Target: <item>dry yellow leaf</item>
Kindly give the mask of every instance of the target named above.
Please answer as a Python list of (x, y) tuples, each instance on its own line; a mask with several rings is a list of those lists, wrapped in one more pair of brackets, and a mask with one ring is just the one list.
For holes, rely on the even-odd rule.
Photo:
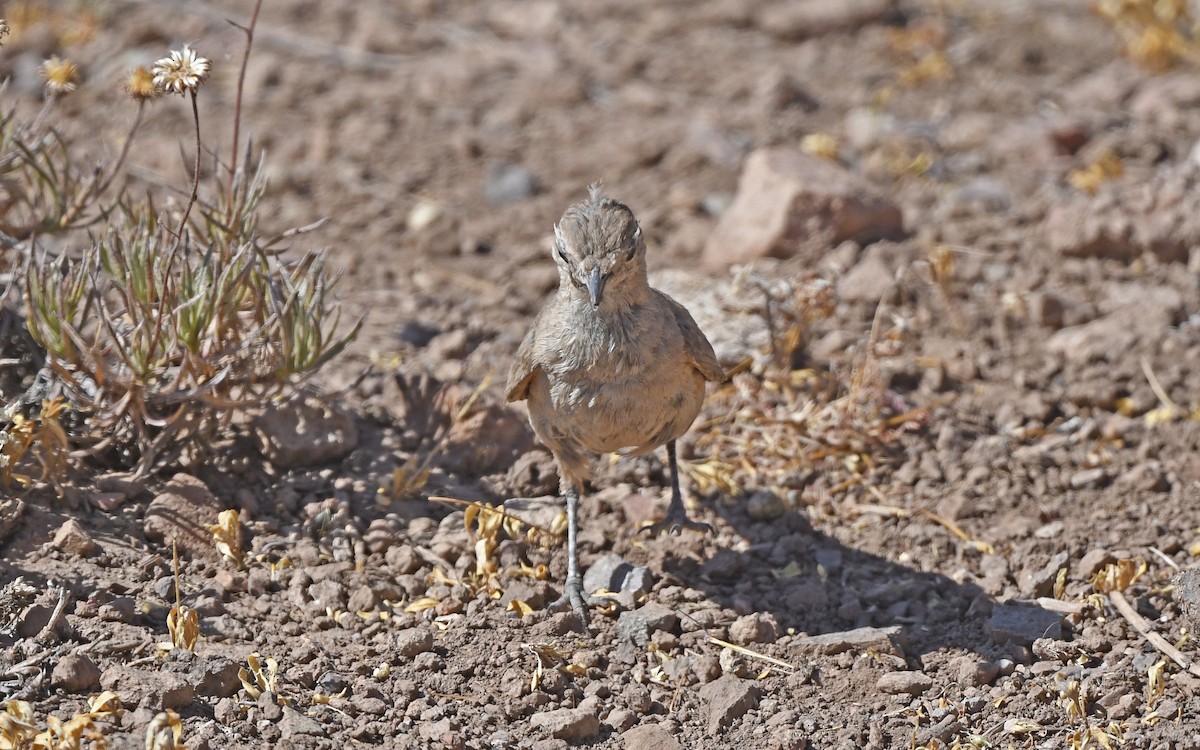
[(145, 750), (175, 750), (182, 747), (179, 743), (182, 733), (182, 724), (178, 713), (169, 709), (158, 713), (147, 727), (145, 745)]
[(194, 652), (200, 632), (198, 615), (196, 611), (185, 605), (177, 605), (170, 610), (167, 617), (167, 625), (171, 638), (171, 642), (174, 647)]
[(238, 511), (234, 509), (228, 509), (219, 513), (217, 524), (210, 526), (216, 546), (223, 557), (233, 562), (238, 568), (242, 567), (244, 559), (242, 529), (240, 523)]
[(507, 607), (507, 611), (513, 611), (518, 613), (520, 617), (523, 617), (533, 613), (533, 608), (527, 603), (521, 600), (514, 599), (509, 602)]
[(415, 613), (419, 613), (437, 606), (438, 600), (432, 597), (425, 596), (417, 599), (412, 602), (404, 608), (404, 612)]

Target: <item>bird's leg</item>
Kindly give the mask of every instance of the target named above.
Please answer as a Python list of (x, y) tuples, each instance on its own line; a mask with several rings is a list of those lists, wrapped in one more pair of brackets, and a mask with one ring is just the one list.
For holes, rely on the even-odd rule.
[(672, 487), (672, 496), (665, 517), (657, 522), (643, 527), (641, 531), (652, 536), (656, 535), (665, 530), (674, 535), (679, 534), (683, 528), (706, 533), (715, 533), (713, 527), (707, 523), (695, 521), (689, 518), (684, 505), (681, 492), (675, 446), (675, 440), (666, 443)]
[(549, 606), (550, 610), (560, 610), (569, 605), (579, 616), (586, 627), (588, 622), (587, 605), (589, 598), (583, 593), (582, 578), (579, 566), (577, 539), (579, 492), (576, 487), (570, 486), (566, 491), (568, 530), (568, 569), (562, 595)]

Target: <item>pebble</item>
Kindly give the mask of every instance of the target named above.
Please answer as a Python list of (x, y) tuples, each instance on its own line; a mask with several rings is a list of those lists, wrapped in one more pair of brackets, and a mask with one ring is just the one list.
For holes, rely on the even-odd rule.
[(648, 645), (651, 633), (659, 630), (674, 631), (679, 622), (678, 616), (671, 608), (654, 601), (648, 602), (637, 609), (620, 613), (617, 624), (617, 630), (622, 639), (641, 647)]
[(734, 621), (729, 630), (730, 640), (739, 645), (747, 645), (759, 643), (773, 643), (779, 638), (780, 628), (773, 615), (768, 612), (758, 612), (740, 617)]
[(98, 545), (75, 519), (67, 519), (56, 532), (51, 543), (55, 547), (65, 552), (84, 558), (93, 556), (98, 550)]
[(409, 658), (431, 650), (433, 646), (433, 638), (429, 630), (422, 628), (408, 628), (397, 632), (393, 639), (393, 649), (402, 656)]
[(922, 672), (910, 671), (889, 672), (880, 677), (876, 687), (883, 692), (891, 694), (899, 694), (918, 695), (933, 686), (933, 679)]
[(58, 661), (51, 673), (51, 684), (69, 693), (80, 693), (94, 691), (100, 687), (101, 673), (97, 666), (88, 656), (80, 654), (68, 654)]
[(632, 607), (649, 593), (654, 583), (654, 578), (647, 566), (633, 566), (618, 555), (606, 554), (597, 559), (585, 572), (583, 580), (584, 591), (589, 593), (604, 590), (617, 594), (617, 600), (625, 608)]
[(776, 520), (784, 515), (786, 507), (783, 501), (776, 493), (764, 490), (755, 492), (747, 501), (746, 510), (748, 516), (753, 520), (766, 522)]
[(504, 205), (518, 202), (533, 196), (538, 191), (538, 181), (531, 171), (522, 166), (505, 163), (500, 163), (492, 166), (485, 175), (483, 190), (485, 200), (494, 205)]

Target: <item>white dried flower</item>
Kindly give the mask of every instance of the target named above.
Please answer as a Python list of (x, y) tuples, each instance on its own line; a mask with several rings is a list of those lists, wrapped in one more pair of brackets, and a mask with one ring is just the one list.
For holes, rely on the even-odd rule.
[(76, 90), (79, 76), (78, 65), (68, 58), (61, 58), (57, 56), (51, 56), (40, 65), (40, 71), (46, 91), (51, 94), (58, 95), (68, 94)]
[(153, 67), (153, 83), (162, 92), (183, 94), (188, 91), (195, 91), (209, 74), (211, 63), (208, 59), (199, 56), (186, 44), (182, 51), (172, 50), (169, 57), (156, 61)]

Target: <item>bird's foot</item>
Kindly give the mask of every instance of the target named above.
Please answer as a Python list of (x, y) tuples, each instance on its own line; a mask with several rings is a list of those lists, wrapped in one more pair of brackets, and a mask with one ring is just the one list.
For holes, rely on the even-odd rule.
[(593, 597), (584, 593), (581, 578), (577, 576), (567, 578), (565, 582), (562, 595), (548, 605), (547, 610), (556, 612), (564, 610), (569, 606), (581, 619), (585, 628), (589, 624), (588, 606), (601, 602), (602, 598)]
[(669, 508), (665, 517), (659, 521), (642, 527), (638, 532), (653, 537), (657, 536), (665, 531), (672, 535), (679, 535), (683, 529), (701, 532), (707, 534), (715, 534), (715, 530), (710, 524), (692, 520), (683, 508)]

